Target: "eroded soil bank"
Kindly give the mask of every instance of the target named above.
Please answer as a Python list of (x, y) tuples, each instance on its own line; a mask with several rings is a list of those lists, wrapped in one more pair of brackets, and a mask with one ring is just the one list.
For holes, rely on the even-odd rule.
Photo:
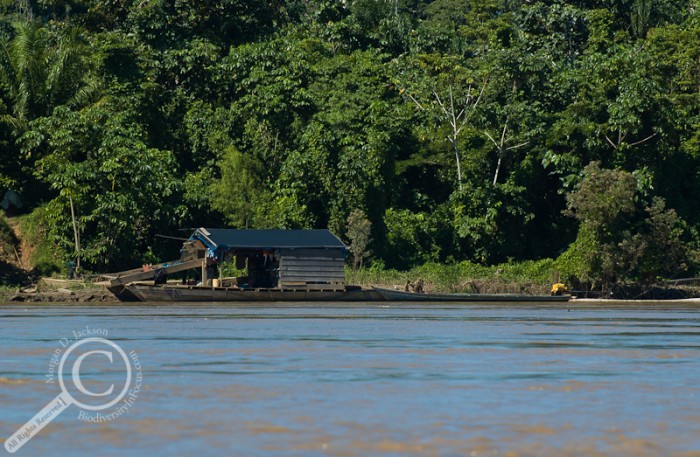
[(4, 291), (0, 292), (0, 302), (9, 303), (85, 303), (96, 302), (101, 303), (116, 302), (120, 301), (104, 287), (96, 287), (79, 290), (60, 290), (30, 291), (19, 289), (12, 291)]

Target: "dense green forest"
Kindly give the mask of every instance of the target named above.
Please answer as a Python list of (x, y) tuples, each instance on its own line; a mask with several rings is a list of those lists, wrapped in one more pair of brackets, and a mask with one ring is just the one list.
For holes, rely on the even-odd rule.
[(285, 228), (329, 228), (347, 242), (370, 238), (369, 246), (353, 250), (359, 264), (405, 268), (429, 262), (471, 262), (485, 265), (551, 258), (566, 279), (600, 285), (624, 282), (651, 283), (659, 278), (695, 274), (700, 218), (700, 2), (693, 0), (524, 1), (520, 0), (198, 0), (0, 0), (0, 37), (0, 191), (16, 190), (67, 259), (75, 254), (71, 206), (77, 218), (84, 266), (95, 271), (115, 270), (177, 255), (178, 243), (155, 235), (186, 236), (190, 227)]

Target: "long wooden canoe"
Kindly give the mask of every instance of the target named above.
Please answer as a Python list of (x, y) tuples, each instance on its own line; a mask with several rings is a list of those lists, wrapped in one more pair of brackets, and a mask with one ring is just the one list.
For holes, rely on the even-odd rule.
[(421, 302), (500, 302), (505, 303), (520, 302), (537, 303), (566, 302), (570, 299), (570, 295), (537, 295), (515, 294), (460, 294), (438, 293), (420, 293), (376, 287), (372, 288), (381, 296), (383, 300), (390, 301)]
[(317, 302), (363, 302), (383, 301), (406, 302), (500, 302), (504, 303), (521, 302), (538, 303), (567, 302), (571, 296), (546, 296), (507, 294), (430, 294), (407, 292), (377, 287), (366, 289), (356, 286), (347, 286), (342, 290), (259, 288), (250, 289), (242, 288), (178, 285), (170, 284), (156, 285), (152, 283), (134, 282), (124, 286), (127, 290), (141, 301), (154, 302)]

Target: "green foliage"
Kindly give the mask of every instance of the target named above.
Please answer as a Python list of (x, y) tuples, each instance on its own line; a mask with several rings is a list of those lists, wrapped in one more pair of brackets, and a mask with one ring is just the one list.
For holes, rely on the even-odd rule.
[(584, 225), (602, 238), (613, 235), (619, 225), (626, 225), (622, 219), (635, 211), (635, 196), (637, 188), (637, 182), (633, 175), (625, 171), (601, 169), (599, 163), (593, 162), (583, 169), (583, 178), (576, 191), (567, 196), (568, 206), (571, 214)]
[(40, 207), (35, 209), (32, 213), (21, 216), (17, 218), (17, 223), (24, 242), (26, 246), (30, 247), (30, 251), (28, 257), (29, 265), (36, 274), (44, 276), (51, 276), (52, 274), (65, 272), (65, 262), (69, 257), (61, 246), (51, 241), (49, 217), (46, 207)]
[(234, 148), (229, 148), (225, 154), (219, 166), (221, 173), (221, 179), (214, 182), (208, 190), (212, 201), (212, 207), (221, 212), (232, 227), (248, 229), (249, 228), (262, 228), (266, 224), (265, 215), (257, 213), (263, 205), (265, 195), (262, 191), (262, 165), (249, 156), (244, 155)]
[(371, 251), (369, 247), (372, 240), (371, 235), (371, 224), (363, 210), (355, 209), (350, 212), (347, 221), (347, 237), (350, 242), (349, 250), (353, 258), (354, 268), (362, 268), (365, 259), (371, 255)]
[(53, 117), (40, 119), (32, 123), (32, 129), (23, 137), (24, 149), (44, 147), (48, 153), (37, 162), (36, 177), (49, 185), (56, 195), (46, 204), (45, 217), (51, 239), (68, 252), (74, 252), (69, 199), (73, 200), (78, 218), (78, 227), (81, 234), (81, 254), (89, 265), (99, 268), (135, 265), (146, 251), (160, 225), (173, 223), (183, 211), (171, 198), (179, 190), (179, 183), (173, 176), (176, 166), (171, 152), (146, 147), (143, 141), (143, 133), (133, 113), (112, 111), (108, 106), (101, 105), (88, 110), (77, 112), (67, 109), (57, 110)]
[(640, 257), (636, 266), (637, 274), (637, 280), (646, 284), (652, 283), (663, 277), (674, 277), (688, 269), (692, 253), (688, 252), (691, 248), (684, 242), (685, 224), (673, 209), (667, 209), (662, 198), (656, 197), (649, 207), (645, 208), (647, 215), (645, 222), (638, 237), (642, 239), (637, 244), (643, 244), (643, 249), (635, 248), (635, 253)]
[[(16, 140), (26, 134), (31, 121), (51, 114), (53, 109), (63, 105), (82, 106), (93, 97), (98, 84), (91, 77), (87, 63), (88, 50), (80, 30), (67, 24), (44, 24), (39, 21), (20, 20), (13, 22), (10, 35), (0, 35), (0, 121), (0, 136), (3, 140), (6, 153), (0, 165), (0, 179), (16, 190), (26, 195), (26, 200), (40, 199), (45, 187), (37, 185), (32, 175), (32, 169), (36, 160), (41, 157), (41, 151), (27, 150), (20, 153)], [(1, 132), (3, 128), (7, 129), (4, 138)]]
[(435, 263), (429, 262), (417, 267), (403, 271), (379, 268), (346, 269), (346, 277), (351, 283), (368, 286), (373, 285), (379, 285), (402, 288), (407, 281), (414, 282), (418, 279), (423, 279), (429, 289), (435, 291), (459, 293), (518, 292), (528, 291), (542, 294), (547, 292), (553, 281), (557, 279), (554, 269), (556, 263), (550, 259), (543, 260), (500, 264), (489, 267), (469, 262), (462, 262), (457, 264)]
[(10, 188), (20, 193), (30, 209), (41, 207), (44, 234), (64, 252), (76, 255), (69, 208), (71, 199), (77, 210), (83, 260), (93, 269), (116, 269), (178, 253), (156, 246), (153, 236), (195, 226), (323, 228), (347, 234), (352, 211), (361, 208), (371, 229), (373, 262), (356, 274), (387, 274), (381, 266), (395, 267), (429, 276), (441, 287), (483, 274), (501, 281), (515, 265), (526, 265), (523, 275), (547, 276), (526, 261), (558, 256), (556, 268), (569, 279), (604, 286), (633, 281), (647, 283), (668, 275), (695, 274), (693, 233), (700, 233), (700, 13), (687, 2), (637, 0), (621, 2), (518, 2), (495, 0), (412, 0), (343, 2), (324, 0), (184, 2), (180, 1), (106, 2), (39, 0), (0, 3), (0, 149), (0, 192)]
[(582, 225), (579, 230), (577, 238), (568, 248), (556, 261), (556, 267), (561, 276), (561, 281), (571, 286), (577, 286), (583, 284), (591, 284), (594, 288), (598, 285), (597, 282), (601, 280), (602, 267), (603, 261), (602, 252), (603, 248), (601, 243), (596, 238), (594, 232), (586, 226)]
[(386, 226), (388, 248), (385, 255), (392, 265), (400, 267), (405, 267), (426, 262), (434, 262), (443, 258), (443, 246), (437, 243), (441, 232), (448, 231), (447, 226), (449, 222), (445, 220), (444, 207), (431, 213), (424, 212), (414, 213), (409, 210), (401, 210), (388, 208), (384, 219)]
[(0, 80), (7, 91), (8, 98), (12, 103), (12, 110), (3, 120), (10, 123), (19, 130), (26, 126), (27, 122), (39, 116), (49, 114), (54, 107), (67, 103), (76, 102), (85, 95), (81, 90), (85, 68), (81, 53), (83, 45), (78, 30), (67, 27), (63, 29), (51, 29), (37, 21), (32, 22), (15, 22), (14, 27), (14, 36), (2, 44), (4, 52), (0, 53)]
[(16, 261), (15, 254), (18, 247), (18, 241), (12, 228), (8, 223), (4, 216), (0, 216), (0, 261)]
[(580, 221), (578, 238), (560, 258), (558, 264), (568, 282), (588, 283), (595, 287), (599, 286), (606, 290), (616, 285), (632, 282), (650, 284), (664, 277), (673, 276), (688, 268), (688, 252), (683, 242), (684, 224), (673, 209), (666, 209), (664, 200), (659, 197), (654, 198), (649, 206), (641, 210), (635, 203), (637, 199), (637, 181), (632, 174), (624, 171), (602, 169), (595, 161), (585, 168), (582, 180), (576, 191), (568, 195), (569, 213)]
[(237, 268), (235, 260), (228, 262), (223, 262), (218, 266), (221, 277), (244, 277), (248, 275), (247, 267), (241, 268)]

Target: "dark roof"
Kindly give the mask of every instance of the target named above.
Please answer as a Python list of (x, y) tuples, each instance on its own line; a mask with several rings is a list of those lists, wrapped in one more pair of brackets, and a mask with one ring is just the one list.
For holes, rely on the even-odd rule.
[(200, 239), (212, 248), (245, 249), (306, 248), (325, 248), (348, 249), (337, 237), (327, 230), (247, 230), (199, 228), (192, 234), (191, 239)]

